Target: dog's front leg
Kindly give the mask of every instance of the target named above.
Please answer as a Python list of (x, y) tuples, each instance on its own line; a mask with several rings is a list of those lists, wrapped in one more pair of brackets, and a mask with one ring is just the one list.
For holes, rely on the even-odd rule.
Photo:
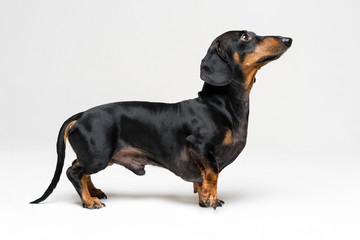
[(224, 203), (225, 202), (217, 198), (217, 187), (218, 173), (216, 173), (209, 169), (205, 169), (201, 171), (203, 178), (203, 183), (194, 183), (194, 193), (198, 193), (199, 197), (199, 205), (202, 207), (211, 207), (215, 209), (218, 207), (221, 207)]
[(218, 173), (214, 172), (210, 169), (205, 169), (204, 176), (203, 175), (202, 194), (202, 204), (204, 204), (205, 203), (207, 207), (212, 207), (216, 210), (216, 207), (221, 207), (224, 202), (218, 199), (217, 198), (217, 189)]
[(221, 200), (217, 199), (217, 184), (219, 173), (219, 167), (213, 155), (210, 151), (206, 154), (203, 154), (199, 147), (195, 147), (194, 144), (190, 144), (193, 146), (189, 148), (190, 155), (195, 164), (197, 165), (201, 173), (202, 177), (202, 183), (194, 183), (193, 188), (194, 186), (194, 193), (198, 193), (199, 197), (199, 205), (202, 207), (211, 207), (215, 209), (225, 203)]

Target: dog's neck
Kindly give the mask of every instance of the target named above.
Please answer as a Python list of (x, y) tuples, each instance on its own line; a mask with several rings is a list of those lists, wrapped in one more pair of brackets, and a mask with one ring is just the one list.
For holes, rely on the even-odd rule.
[(223, 99), (226, 104), (226, 108), (229, 108), (229, 112), (234, 116), (232, 116), (236, 121), (236, 125), (243, 125), (245, 122), (247, 125), (249, 110), (249, 95), (246, 88), (244, 86), (243, 81), (233, 80), (230, 84), (223, 86), (214, 86), (207, 83), (204, 83), (202, 91), (198, 94), (200, 98), (206, 98), (210, 101), (217, 101), (218, 98)]

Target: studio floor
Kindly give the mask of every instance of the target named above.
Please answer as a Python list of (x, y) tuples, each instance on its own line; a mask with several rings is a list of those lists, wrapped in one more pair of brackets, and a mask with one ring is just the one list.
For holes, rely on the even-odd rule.
[[(104, 202), (106, 207), (99, 210), (82, 209), (80, 200), (71, 184), (63, 174), (57, 187), (51, 196), (43, 204), (31, 205), (27, 203), (41, 195), (50, 182), (55, 166), (55, 153), (29, 150), (18, 154), (2, 153), (1, 159), (7, 159), (8, 164), (3, 166), (0, 171), (2, 193), (1, 204), (3, 208), (1, 216), (0, 239), (20, 239), (26, 237), (41, 239), (63, 239), (68, 238), (97, 239), (118, 237), (124, 239), (194, 239), (199, 237), (209, 239), (227, 239), (235, 237), (243, 239), (357, 239), (360, 235), (360, 177), (359, 172), (360, 164), (355, 156), (341, 156), (280, 154), (270, 153), (257, 154), (247, 150), (231, 165), (220, 174), (218, 190), (219, 198), (225, 201), (225, 205), (217, 210), (200, 208), (197, 204), (197, 196), (192, 193), (192, 184), (182, 180), (166, 170), (154, 167), (146, 167), (147, 174), (140, 178), (121, 166), (112, 166), (93, 176), (93, 182), (109, 196)], [(69, 151), (65, 167), (71, 163), (72, 153)]]

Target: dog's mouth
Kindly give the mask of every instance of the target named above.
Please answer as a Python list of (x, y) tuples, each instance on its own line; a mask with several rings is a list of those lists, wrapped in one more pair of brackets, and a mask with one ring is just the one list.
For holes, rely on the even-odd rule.
[(280, 57), (282, 54), (283, 53), (275, 55), (270, 55), (262, 57), (258, 60), (257, 60), (256, 64), (257, 62), (258, 64), (268, 62), (273, 61), (279, 58), (280, 58)]

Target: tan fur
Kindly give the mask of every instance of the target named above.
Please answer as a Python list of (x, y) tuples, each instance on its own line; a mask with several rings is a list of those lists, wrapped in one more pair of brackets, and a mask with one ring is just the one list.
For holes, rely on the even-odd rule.
[(228, 145), (232, 144), (233, 141), (232, 136), (232, 132), (231, 130), (227, 130), (223, 141), (222, 144), (223, 145)]
[(204, 174), (203, 178), (204, 180), (202, 185), (202, 189), (201, 196), (203, 201), (209, 200), (210, 202), (210, 206), (211, 206), (216, 203), (217, 199), (217, 187), (218, 173), (217, 173), (207, 170)]
[(68, 133), (71, 128), (76, 122), (76, 120), (75, 120), (71, 122), (66, 126), (65, 130), (64, 139), (65, 144), (66, 142), (66, 140), (68, 136)]
[[(97, 204), (100, 209), (102, 207), (102, 205), (98, 198), (94, 197), (91, 197), (88, 186), (88, 182), (90, 177), (90, 175), (85, 175), (81, 178), (80, 182), (81, 186), (81, 195), (82, 201), (89, 209), (94, 208), (94, 204)], [(91, 183), (91, 180), (90, 181)]]
[[(278, 39), (271, 37), (267, 37), (269, 38), (265, 38), (256, 48), (255, 51), (247, 55), (244, 59), (241, 65), (240, 63), (239, 63), (242, 69), (242, 71), (244, 75), (245, 81), (245, 85), (246, 93), (249, 94), (252, 87), (255, 81), (255, 76), (258, 70), (268, 62), (258, 63), (256, 62), (261, 58), (265, 56), (275, 55), (281, 53), (281, 52), (283, 48), (281, 44)], [(236, 63), (235, 59), (234, 57), (234, 60)]]
[(233, 59), (235, 63), (240, 64), (240, 58), (238, 53), (236, 51), (233, 55)]

